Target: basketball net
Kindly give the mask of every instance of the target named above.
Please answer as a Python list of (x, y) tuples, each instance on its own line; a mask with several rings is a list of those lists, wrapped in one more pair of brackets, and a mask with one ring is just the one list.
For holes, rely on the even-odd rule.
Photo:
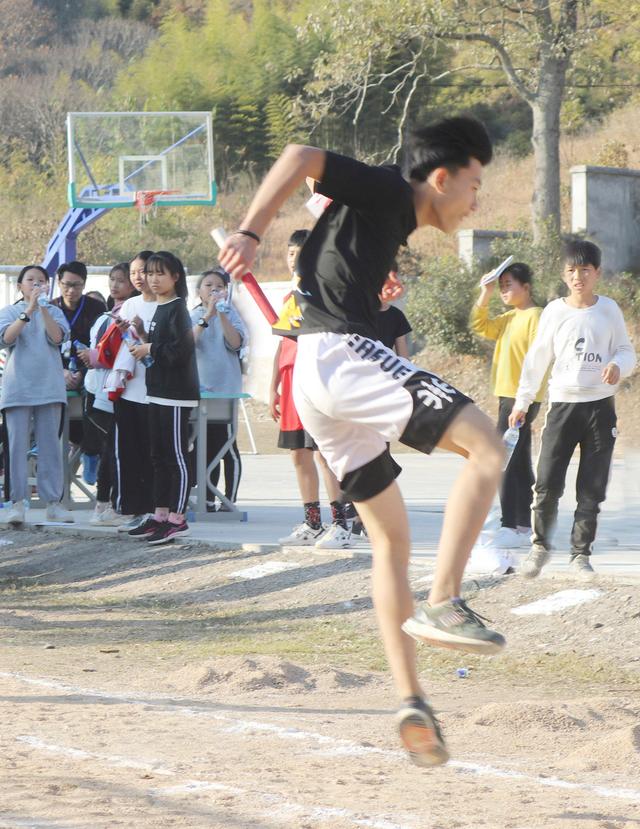
[(174, 190), (159, 190), (144, 190), (136, 191), (134, 200), (134, 204), (139, 213), (141, 229), (148, 222), (151, 216), (155, 217), (157, 210), (156, 197), (171, 194), (177, 192)]

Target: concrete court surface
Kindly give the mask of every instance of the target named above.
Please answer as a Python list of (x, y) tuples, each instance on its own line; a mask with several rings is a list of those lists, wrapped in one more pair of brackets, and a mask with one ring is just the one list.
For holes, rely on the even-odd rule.
[[(191, 524), (193, 538), (199, 541), (229, 547), (249, 546), (267, 550), (277, 548), (277, 539), (286, 535), (303, 519), (292, 463), (286, 454), (242, 456), (243, 472), (239, 493), (239, 508), (247, 513), (247, 522), (234, 521), (223, 515), (210, 521)], [(594, 552), (593, 565), (600, 575), (640, 578), (640, 454), (628, 452), (614, 461), (607, 500), (603, 506)], [(430, 567), (434, 560), (447, 494), (464, 460), (450, 454), (437, 452), (428, 457), (415, 453), (403, 453), (396, 456), (403, 469), (399, 482), (407, 504), (413, 541), (413, 557), (416, 564)], [(568, 563), (568, 542), (575, 501), (575, 475), (578, 462), (574, 460), (569, 471), (565, 493), (561, 503), (555, 542), (557, 551), (544, 572), (549, 575), (565, 573)], [(60, 530), (99, 533), (114, 533), (116, 529), (92, 527), (89, 523), (91, 512), (87, 509), (76, 509), (76, 523)], [(370, 546), (359, 539), (352, 547), (353, 554), (370, 554)], [(42, 521), (43, 511), (34, 509), (27, 512), (28, 523)], [(325, 492), (321, 489), (323, 520), (328, 521), (329, 513)], [(500, 512), (495, 501), (494, 516)]]

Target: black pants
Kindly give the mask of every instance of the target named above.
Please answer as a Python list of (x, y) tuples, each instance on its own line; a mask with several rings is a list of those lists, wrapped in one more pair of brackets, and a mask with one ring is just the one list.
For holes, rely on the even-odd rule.
[[(531, 526), (531, 509), (533, 494), (534, 475), (531, 457), (531, 426), (540, 409), (540, 403), (531, 403), (524, 423), (520, 428), (519, 438), (509, 463), (504, 473), (500, 493), (502, 517), (501, 526), (511, 528)], [(512, 398), (500, 397), (497, 428), (501, 436), (507, 430), (509, 416), (516, 401)]]
[[(242, 471), (241, 457), (235, 440), (223, 458), (225, 484), (224, 491), (225, 495), (230, 501), (235, 503)], [(217, 423), (208, 423), (207, 428), (207, 465), (211, 462), (218, 452), (228, 439), (232, 428), (231, 424)], [(220, 476), (220, 463), (212, 470), (211, 479), (213, 485), (217, 487)]]
[(151, 446), (151, 458), (153, 469), (153, 478), (154, 506), (166, 508), (175, 513), (185, 513), (190, 490), (190, 478), (188, 464), (189, 422), (190, 408), (148, 403), (149, 427)]
[(115, 452), (115, 477), (117, 481), (118, 497), (116, 508), (124, 515), (139, 515), (153, 512), (153, 477), (149, 431), (149, 420), (148, 405), (120, 399), (114, 403), (115, 423), (114, 448)]
[(114, 506), (117, 502), (117, 481), (114, 471), (114, 414), (98, 409), (93, 406), (87, 412), (87, 418), (93, 428), (101, 437), (101, 449), (97, 477), (97, 491), (96, 495), (98, 502), (104, 503), (111, 502)]
[(616, 418), (614, 398), (610, 397), (598, 401), (581, 403), (552, 403), (548, 412), (542, 436), (541, 450), (537, 469), (533, 510), (533, 542), (550, 550), (552, 533), (557, 519), (558, 503), (564, 491), (566, 472), (576, 446), (580, 445), (580, 458), (576, 486), (577, 503), (571, 536), (571, 558), (580, 555), (589, 555), (596, 534), (599, 505), (605, 500), (611, 462), (616, 436)]

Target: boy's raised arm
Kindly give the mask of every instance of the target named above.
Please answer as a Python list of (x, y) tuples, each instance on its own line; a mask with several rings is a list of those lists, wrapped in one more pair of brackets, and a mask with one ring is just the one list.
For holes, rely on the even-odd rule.
[(239, 229), (254, 234), (258, 239), (236, 232), (229, 235), (220, 252), (219, 260), (222, 265), (234, 278), (238, 279), (251, 269), (254, 261), (258, 242), (279, 209), (286, 201), (307, 178), (321, 180), (325, 166), (326, 154), (324, 150), (308, 146), (296, 145), (288, 145), (268, 173), (259, 188)]

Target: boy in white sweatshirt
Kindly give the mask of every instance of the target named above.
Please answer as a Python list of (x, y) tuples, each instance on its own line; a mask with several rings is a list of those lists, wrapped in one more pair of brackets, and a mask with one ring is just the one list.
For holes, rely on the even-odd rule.
[(593, 242), (572, 240), (565, 248), (564, 280), (570, 295), (550, 302), (541, 315), (536, 338), (525, 359), (514, 406), (509, 421), (511, 426), (523, 420), (552, 361), (553, 367), (549, 382), (549, 403), (537, 467), (532, 518), (532, 548), (520, 567), (521, 574), (529, 578), (535, 578), (550, 558), (551, 536), (556, 522), (559, 500), (563, 493), (567, 468), (576, 446), (581, 446), (576, 486), (577, 505), (571, 536), (571, 568), (584, 577), (591, 577), (594, 571), (590, 561), (591, 547), (595, 537), (600, 506), (605, 499), (611, 461), (617, 432), (614, 399), (621, 378), (628, 376), (635, 367), (636, 355), (627, 333), (623, 316), (615, 300), (594, 293), (600, 275), (601, 251)]

